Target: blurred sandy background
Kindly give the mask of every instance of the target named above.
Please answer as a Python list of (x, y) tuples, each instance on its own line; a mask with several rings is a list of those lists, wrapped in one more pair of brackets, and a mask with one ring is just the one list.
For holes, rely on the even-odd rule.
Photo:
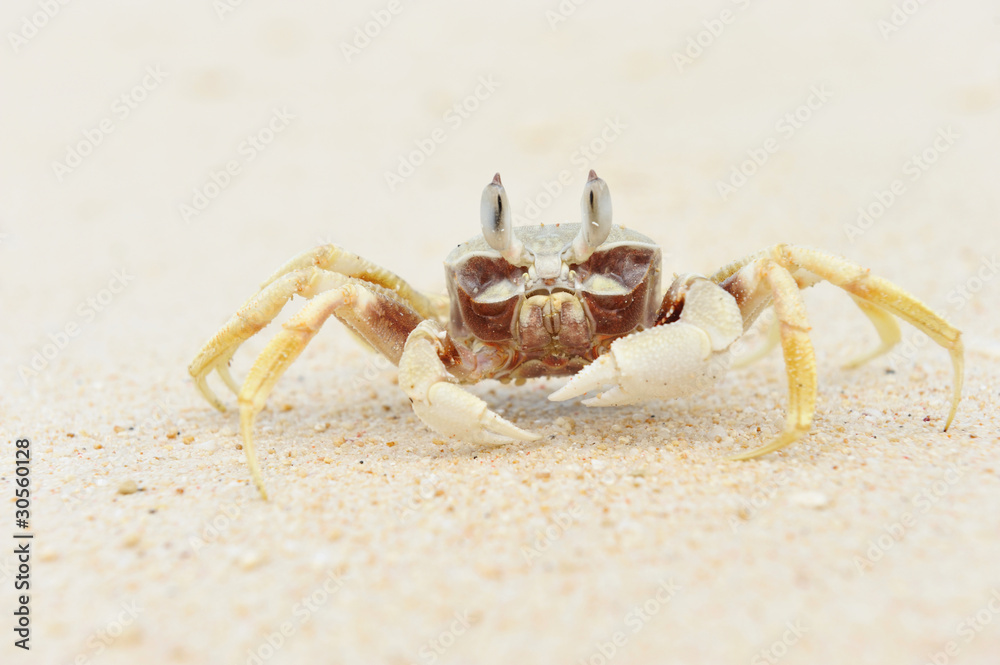
[[(12, 647), (13, 556), (0, 556), (4, 663), (996, 663), (1000, 644), (1000, 513), (998, 434), (1000, 302), (1000, 7), (994, 2), (585, 2), (343, 3), (32, 1), (4, 1), (0, 21), (0, 315), (4, 507), (13, 530), (13, 439), (33, 441), (32, 651)], [(946, 354), (905, 327), (903, 350), (854, 372), (839, 369), (844, 359), (874, 343), (874, 332), (845, 295), (826, 285), (806, 294), (820, 369), (820, 413), (806, 441), (750, 464), (723, 461), (781, 426), (786, 395), (778, 352), (701, 397), (606, 411), (546, 402), (557, 381), (474, 389), (517, 423), (546, 435), (542, 443), (487, 450), (440, 441), (417, 422), (388, 368), (331, 323), (278, 385), (256, 431), (272, 502), (257, 499), (237, 443), (235, 415), (215, 413), (195, 392), (185, 369), (200, 346), (278, 264), (319, 242), (338, 242), (429, 290), (443, 289), (441, 261), (453, 245), (477, 233), (480, 189), (499, 169), (518, 217), (532, 223), (571, 220), (589, 167), (610, 183), (617, 219), (662, 243), (666, 271), (704, 271), (781, 240), (843, 253), (920, 296), (966, 332), (968, 378), (955, 427), (942, 435), (952, 374)], [(241, 378), (271, 330), (245, 345), (233, 365)]]

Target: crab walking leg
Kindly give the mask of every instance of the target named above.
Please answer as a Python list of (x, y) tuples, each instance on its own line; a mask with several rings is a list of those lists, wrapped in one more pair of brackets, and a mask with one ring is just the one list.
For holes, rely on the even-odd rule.
[(218, 410), (225, 411), (225, 406), (207, 385), (207, 377), (213, 369), (218, 371), (226, 384), (237, 395), (239, 391), (228, 370), (228, 363), (241, 344), (272, 321), (295, 293), (307, 298), (352, 281), (348, 277), (314, 267), (309, 267), (287, 273), (275, 280), (246, 302), (204, 346), (188, 368), (200, 393)]
[(312, 301), (292, 319), (285, 323), (277, 336), (271, 340), (256, 360), (245, 380), (239, 395), (240, 425), (245, 453), (254, 483), (266, 501), (267, 496), (257, 458), (252, 436), (255, 418), (262, 409), (267, 397), (280, 377), (315, 335), (328, 317), (338, 308), (356, 303), (358, 289), (352, 285), (346, 285), (327, 292)]
[(766, 330), (764, 333), (765, 338), (758, 348), (745, 354), (734, 357), (732, 365), (733, 369), (743, 369), (763, 358), (780, 343), (780, 324), (772, 313), (764, 323)]
[(538, 439), (539, 435), (520, 429), (488, 408), (486, 402), (456, 385), (456, 378), (449, 374), (442, 359), (447, 353), (443, 343), (447, 333), (434, 321), (423, 321), (408, 336), (399, 365), (399, 384), (411, 401), (415, 413), (425, 425), (437, 433), (476, 443), (502, 444), (517, 440), (529, 441)]
[[(948, 429), (955, 416), (961, 397), (964, 373), (964, 349), (960, 332), (914, 296), (883, 278), (871, 275), (869, 271), (844, 259), (814, 250), (790, 245), (777, 245), (750, 258), (735, 262), (713, 275), (713, 279), (722, 279), (721, 285), (735, 296), (746, 316), (748, 304), (756, 298), (754, 275), (757, 264), (765, 258), (771, 258), (791, 270), (803, 269), (843, 289), (856, 298), (875, 306), (906, 321), (927, 335), (950, 353), (953, 367), (953, 396), (950, 410), (944, 429)], [(875, 326), (882, 340), (881, 350), (893, 339), (894, 331), (884, 321), (884, 317), (863, 309)]]
[(407, 282), (397, 275), (357, 255), (329, 243), (304, 252), (292, 258), (278, 269), (261, 285), (262, 290), (276, 280), (291, 272), (315, 267), (324, 270), (338, 273), (380, 286), (393, 292), (408, 304), (424, 318), (437, 319), (447, 312), (447, 302), (442, 299), (429, 297), (412, 288)]
[[(901, 340), (901, 333), (896, 318), (883, 309), (856, 296), (849, 294), (861, 310), (871, 322), (879, 335), (880, 343), (875, 348), (848, 361), (842, 366), (846, 369), (852, 369), (860, 366), (890, 351)], [(766, 355), (780, 343), (780, 324), (771, 314), (771, 319), (764, 322), (767, 327), (765, 334), (765, 341), (756, 349), (734, 359), (733, 364), (733, 369), (742, 369), (758, 361)], [(800, 289), (803, 288), (801, 281), (797, 280)]]
[(964, 372), (964, 348), (961, 338), (961, 333), (917, 298), (885, 279), (872, 275), (866, 270), (841, 258), (824, 254), (815, 250), (779, 244), (775, 249), (776, 254), (780, 254), (785, 262), (805, 268), (863, 300), (878, 306), (899, 317), (918, 328), (950, 353), (953, 366), (953, 397), (950, 411), (944, 429), (948, 429), (955, 416), (962, 392)]
[(720, 378), (729, 366), (728, 348), (743, 332), (742, 316), (734, 298), (717, 285), (701, 276), (679, 276), (669, 291), (661, 310), (662, 318), (670, 321), (616, 340), (607, 352), (574, 376), (560, 389), (548, 396), (551, 401), (563, 401), (603, 387), (604, 392), (583, 401), (586, 406), (617, 406), (654, 398), (670, 398), (690, 394), (706, 387)]
[(772, 260), (759, 265), (758, 277), (769, 287), (772, 294), (774, 310), (780, 327), (780, 337), (787, 373), (789, 400), (784, 431), (772, 441), (766, 445), (731, 458), (737, 460), (754, 458), (785, 447), (796, 441), (810, 428), (816, 404), (817, 384), (816, 364), (813, 350), (808, 334), (809, 328), (799, 286), (788, 270)]
[(895, 317), (885, 310), (853, 294), (849, 294), (860, 309), (869, 319), (875, 328), (880, 338), (880, 344), (869, 352), (860, 355), (843, 364), (845, 369), (856, 368), (888, 352), (901, 340), (901, 332)]
[[(766, 317), (764, 324), (766, 326), (764, 342), (755, 350), (735, 358), (733, 364), (733, 368), (742, 369), (760, 360), (776, 347), (780, 342), (780, 324), (773, 311), (766, 309), (772, 304), (773, 300), (770, 290), (760, 288), (756, 304), (748, 308), (745, 302), (740, 304), (744, 317), (744, 331), (748, 330), (761, 315)], [(806, 289), (821, 281), (821, 278), (807, 271), (797, 270), (791, 273), (799, 289)]]
[(265, 499), (266, 495), (252, 437), (255, 418), (264, 406), (267, 397), (278, 380), (316, 334), (331, 315), (345, 322), (365, 340), (395, 363), (399, 361), (405, 339), (421, 318), (418, 313), (388, 290), (350, 278), (346, 283), (318, 295), (290, 320), (283, 324), (282, 329), (268, 344), (255, 361), (239, 393), (240, 425), (249, 467), (255, 484)]

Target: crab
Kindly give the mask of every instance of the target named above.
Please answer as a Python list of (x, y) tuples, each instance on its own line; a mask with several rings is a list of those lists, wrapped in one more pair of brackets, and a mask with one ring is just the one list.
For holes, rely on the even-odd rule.
[[(771, 347), (780, 341), (787, 370), (788, 404), (784, 429), (769, 443), (732, 457), (741, 461), (776, 451), (800, 439), (810, 428), (817, 400), (817, 372), (801, 290), (824, 280), (846, 290), (874, 326), (881, 342), (875, 349), (847, 364), (854, 367), (885, 353), (901, 339), (896, 316), (918, 328), (950, 353), (954, 373), (951, 405), (944, 429), (950, 426), (961, 398), (964, 359), (961, 332), (905, 290), (842, 258), (808, 248), (779, 244), (729, 264), (710, 275), (678, 274), (663, 294), (660, 290), (661, 250), (648, 236), (612, 223), (612, 204), (607, 184), (591, 170), (581, 199), (582, 223), (513, 227), (508, 198), (498, 173), (484, 189), (481, 201), (481, 235), (455, 247), (445, 260), (447, 297), (421, 294), (398, 276), (335, 245), (324, 245), (296, 256), (278, 269), (205, 345), (188, 369), (200, 393), (221, 412), (226, 408), (206, 383), (213, 369), (238, 398), (243, 446), (255, 487), (267, 498), (252, 436), (255, 419), (277, 381), (332, 315), (399, 368), (398, 381), (419, 420), (438, 434), (484, 445), (539, 439), (496, 413), (481, 399), (460, 386), (491, 378), (519, 384), (536, 377), (572, 377), (548, 398), (560, 402), (598, 390), (583, 405), (612, 406), (692, 394), (717, 382), (731, 364), (733, 345), (769, 307), (776, 315)], [(241, 344), (270, 323), (294, 294), (310, 300), (262, 350), (240, 388), (229, 373), (229, 362)]]

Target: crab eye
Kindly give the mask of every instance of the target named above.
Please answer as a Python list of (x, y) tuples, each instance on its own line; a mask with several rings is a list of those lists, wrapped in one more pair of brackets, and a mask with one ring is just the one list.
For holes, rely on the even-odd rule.
[(487, 243), (496, 250), (509, 262), (516, 265), (523, 263), (523, 258), (524, 249), (522, 244), (514, 234), (509, 203), (498, 172), (491, 183), (485, 187), (481, 201), (481, 223), (483, 235)]
[(612, 204), (610, 194), (606, 183), (591, 170), (586, 184), (581, 202), (582, 222), (581, 235), (587, 246), (591, 249), (595, 249), (605, 241), (610, 233), (612, 221)]
[(481, 222), (483, 234), (488, 244), (493, 248), (502, 253), (510, 246), (513, 235), (509, 205), (506, 193), (498, 173), (490, 184), (486, 186), (483, 192), (481, 202)]
[(610, 232), (612, 223), (612, 205), (609, 191), (606, 183), (591, 170), (586, 184), (581, 202), (582, 224), (579, 232), (572, 242), (566, 254), (573, 261), (580, 262), (585, 261), (607, 238)]

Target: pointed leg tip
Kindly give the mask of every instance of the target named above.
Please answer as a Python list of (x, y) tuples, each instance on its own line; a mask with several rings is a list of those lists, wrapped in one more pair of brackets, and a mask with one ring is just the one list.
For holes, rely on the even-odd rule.
[(264, 484), (252, 435), (254, 422), (257, 412), (251, 402), (240, 400), (240, 426), (243, 442), (243, 447), (252, 480), (264, 500), (269, 500)]
[(808, 426), (803, 427), (788, 429), (776, 438), (764, 445), (746, 452), (727, 457), (734, 461), (743, 461), (761, 457), (767, 454), (773, 453), (790, 445), (801, 439), (804, 433), (808, 430)]
[(220, 412), (226, 412), (226, 406), (211, 389), (207, 383), (207, 373), (200, 370), (196, 373), (191, 373), (195, 386), (204, 399), (213, 407)]
[(861, 367), (882, 356), (886, 353), (891, 350), (892, 346), (883, 345), (873, 351), (859, 355), (848, 360), (841, 365), (841, 369), (846, 370), (853, 370)]
[(228, 409), (224, 403), (210, 390), (207, 389), (201, 392), (202, 396), (208, 401), (211, 406), (221, 413), (226, 413)]
[(240, 388), (236, 383), (229, 370), (228, 365), (224, 364), (221, 364), (215, 368), (216, 370), (223, 381), (233, 394), (238, 396), (240, 392)]
[(733, 461), (747, 461), (758, 458), (764, 455), (775, 451), (770, 449), (770, 446), (764, 446), (745, 452), (728, 456), (725, 459)]

